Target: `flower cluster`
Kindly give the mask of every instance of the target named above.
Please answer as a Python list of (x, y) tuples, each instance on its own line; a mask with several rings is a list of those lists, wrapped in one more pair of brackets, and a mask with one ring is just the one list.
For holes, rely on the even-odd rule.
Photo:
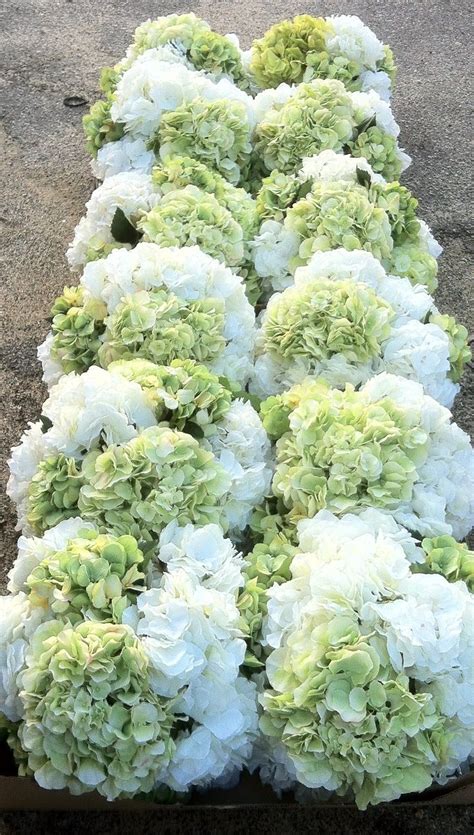
[(270, 588), (262, 640), (267, 649), (266, 678), (259, 696), (262, 708), (260, 726), (264, 737), (259, 756), (262, 777), (280, 789), (299, 784), (313, 790), (323, 789), (354, 797), (359, 808), (428, 788), (434, 780), (444, 782), (472, 752), (472, 657), (473, 648), (471, 623), (474, 612), (474, 601), (463, 582), (450, 585), (444, 577), (411, 573), (406, 539), (373, 510), (364, 516), (336, 518), (325, 512), (299, 524), (299, 549), (290, 566), (291, 579)]
[(296, 84), (316, 78), (335, 79), (343, 82), (349, 90), (363, 90), (374, 89), (383, 97), (389, 97), (395, 74), (393, 58), (390, 48), (382, 44), (375, 35), (358, 17), (351, 15), (339, 15), (326, 18), (315, 18), (308, 15), (300, 15), (291, 20), (283, 21), (272, 26), (262, 38), (253, 42), (250, 57), (250, 69), (262, 87), (278, 87), (281, 83)]
[(271, 437), (279, 438), (276, 448), (277, 465), (273, 481), (273, 492), (284, 504), (290, 524), (312, 516), (324, 508), (341, 515), (367, 506), (388, 510), (398, 522), (426, 537), (447, 534), (461, 538), (467, 535), (474, 521), (474, 505), (472, 487), (474, 480), (474, 454), (467, 435), (451, 419), (450, 412), (424, 393), (420, 384), (392, 374), (382, 373), (370, 379), (358, 392), (349, 383), (343, 391), (332, 389), (321, 379), (307, 380), (282, 394), (268, 398), (262, 406), (263, 422)]
[(424, 222), (417, 218), (417, 202), (408, 189), (397, 182), (387, 183), (364, 161), (328, 150), (304, 160), (300, 172), (294, 176), (272, 175), (264, 180), (257, 198), (257, 209), (262, 220), (259, 232), (253, 243), (254, 262), (257, 273), (276, 290), (282, 289), (290, 284), (297, 266), (305, 265), (315, 253), (340, 248), (348, 250), (364, 249), (378, 259), (389, 273), (408, 279), (414, 284), (425, 285), (430, 292), (436, 288), (437, 258), (442, 250)]
[(382, 370), (423, 383), (426, 393), (450, 408), (459, 389), (458, 382), (464, 363), (460, 356), (468, 357), (467, 332), (453, 331), (438, 313), (431, 297), (419, 286), (412, 286), (408, 279), (387, 275), (381, 265), (368, 251), (337, 249), (314, 254), (307, 265), (296, 270), (293, 285), (271, 297), (262, 318), (256, 342), (256, 359), (251, 389), (262, 397), (279, 393), (310, 376), (322, 376), (331, 386), (342, 387), (348, 382), (358, 386)]
[(50, 331), (37, 353), (49, 391), (38, 420), (31, 423), (12, 452), (7, 490), (16, 508), (19, 542), (0, 609), (0, 724), (21, 774), (43, 787), (81, 794), (95, 790), (109, 800), (139, 796), (168, 803), (192, 791), (234, 785), (243, 769), (259, 771), (262, 780), (301, 799), (340, 794), (363, 808), (449, 781), (473, 758), (474, 706), (474, 554), (463, 541), (474, 521), (474, 451), (449, 412), (470, 354), (467, 330), (433, 302), (440, 246), (418, 214), (418, 201), (398, 179), (411, 160), (398, 145), (399, 129), (388, 104), (396, 71), (391, 51), (356, 16), (302, 16), (276, 24), (244, 53), (234, 35), (221, 35), (191, 12), (147, 21), (138, 27), (123, 59), (101, 73), (102, 97), (83, 120), (97, 186), (66, 255), (77, 274), (52, 305)]
[(399, 148), (397, 140), (399, 128), (393, 117), (389, 105), (381, 99), (375, 91), (350, 93), (341, 81), (317, 79), (291, 87), (283, 83), (274, 91), (265, 91), (258, 94), (255, 100), (256, 120), (254, 147), (263, 176), (276, 169), (284, 173), (297, 173), (303, 159), (325, 150), (367, 159), (374, 171), (389, 179), (396, 179), (410, 163), (410, 158)]
[[(84, 371), (93, 363), (107, 367), (113, 360), (139, 358), (166, 364), (177, 358), (203, 361), (215, 372), (243, 384), (248, 380), (251, 370), (251, 360), (255, 336), (255, 313), (247, 300), (242, 279), (197, 247), (161, 247), (153, 243), (141, 242), (133, 250), (115, 249), (106, 257), (87, 264), (80, 280), (80, 292), (75, 294), (81, 304), (79, 310), (83, 317), (92, 309), (97, 316), (88, 352), (73, 328), (78, 312), (66, 325), (54, 315), (52, 331), (38, 351), (43, 367), (45, 381), (49, 384), (56, 382), (64, 371)], [(170, 197), (181, 192), (169, 192)], [(56, 301), (55, 309), (63, 302)]]

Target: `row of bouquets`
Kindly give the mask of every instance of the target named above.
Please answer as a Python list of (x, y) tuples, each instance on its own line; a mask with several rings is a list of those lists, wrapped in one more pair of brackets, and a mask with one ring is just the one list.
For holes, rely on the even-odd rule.
[(235, 784), (243, 767), (256, 772), (279, 793), (290, 790), (307, 802), (339, 795), (363, 807), (443, 783), (466, 770), (474, 748), (474, 555), (463, 542), (474, 520), (474, 456), (467, 436), (453, 421), (450, 412), (469, 353), (466, 329), (434, 305), (440, 247), (418, 213), (417, 199), (397, 179), (411, 160), (401, 148), (389, 102), (395, 71), (392, 53), (356, 16), (299, 17), (275, 25), (245, 53), (234, 35), (220, 35), (193, 14), (166, 16), (139, 26), (124, 59), (101, 74), (102, 97), (83, 120), (94, 173), (101, 182), (92, 194), (67, 254), (76, 276), (52, 306), (50, 332), (38, 351), (49, 393), (41, 412), (12, 451), (8, 492), (16, 507), (21, 537), (0, 610), (0, 724), (23, 776), (33, 776), (42, 787), (81, 793), (97, 790), (108, 799), (148, 794), (158, 800), (183, 799), (194, 789)]

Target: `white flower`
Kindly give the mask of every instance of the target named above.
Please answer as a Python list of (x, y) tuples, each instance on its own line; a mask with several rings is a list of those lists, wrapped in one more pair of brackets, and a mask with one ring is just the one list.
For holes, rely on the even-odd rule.
[(91, 161), (92, 171), (97, 178), (103, 180), (123, 172), (130, 172), (150, 174), (156, 161), (154, 152), (148, 149), (146, 141), (141, 138), (134, 139), (124, 135), (120, 140), (105, 143), (99, 150), (96, 158)]
[(277, 88), (269, 88), (262, 91), (257, 94), (254, 100), (254, 110), (256, 123), (261, 122), (270, 110), (274, 108), (278, 108), (285, 104), (295, 93), (297, 89), (296, 85), (291, 86), (285, 83), (281, 83)]
[(376, 92), (383, 101), (388, 102), (390, 101), (392, 90), (392, 82), (388, 74), (383, 71), (378, 71), (376, 72), (368, 70), (361, 73), (360, 78), (362, 92), (367, 92), (372, 89)]
[(18, 680), (18, 675), (23, 668), (29, 639), (44, 617), (40, 608), (32, 609), (25, 594), (19, 593), (0, 597), (0, 712), (8, 719), (13, 722), (19, 721), (23, 714), (23, 708), (19, 693), (20, 684)]
[(246, 527), (254, 507), (262, 501), (269, 489), (272, 476), (270, 442), (258, 414), (250, 403), (239, 399), (234, 401), (223, 419), (212, 427), (212, 431), (207, 440), (216, 458), (229, 473), (232, 479), (229, 501), (226, 512), (231, 528), (241, 531)]
[(272, 220), (266, 220), (261, 225), (258, 234), (251, 244), (256, 272), (261, 278), (271, 278), (271, 284), (276, 291), (290, 286), (292, 280), (289, 269), (289, 261), (297, 255), (299, 246), (299, 239), (297, 234), (286, 229), (282, 223)]
[(367, 27), (356, 15), (336, 15), (327, 17), (327, 22), (335, 33), (329, 35), (326, 41), (326, 48), (331, 56), (341, 56), (362, 66), (372, 70), (376, 69), (377, 62), (382, 60), (384, 56), (383, 45), (372, 30)]
[(102, 248), (115, 243), (111, 231), (111, 225), (117, 209), (121, 209), (127, 218), (133, 223), (155, 206), (160, 200), (160, 193), (154, 186), (150, 175), (141, 173), (127, 172), (109, 177), (106, 181), (95, 190), (86, 204), (86, 214), (81, 220), (75, 230), (74, 239), (67, 252), (68, 261), (72, 268), (79, 269), (89, 260), (88, 254), (91, 249), (100, 253)]
[(327, 149), (310, 157), (303, 158), (302, 167), (297, 176), (302, 183), (309, 180), (326, 182), (339, 181), (357, 183), (357, 171), (362, 170), (368, 172), (372, 182), (385, 183), (384, 177), (374, 172), (368, 161), (363, 157), (358, 158), (343, 154), (339, 154), (330, 149)]
[[(227, 593), (237, 595), (239, 587), (243, 586), (243, 559), (241, 554), (237, 552), (230, 539), (225, 537), (221, 528), (214, 523), (200, 527), (191, 524), (181, 527), (174, 521), (163, 530), (155, 556), (157, 563), (164, 563), (168, 574), (181, 570), (194, 577), (205, 587)], [(154, 574), (161, 579), (162, 572), (155, 569)]]
[(81, 375), (71, 373), (63, 376), (53, 388), (43, 406), (43, 413), (52, 424), (45, 434), (45, 441), (51, 449), (71, 457), (81, 458), (85, 450), (90, 450), (101, 438), (108, 444), (126, 442), (137, 435), (140, 430), (156, 423), (154, 413), (148, 404), (146, 394), (138, 384), (127, 380), (122, 375), (93, 366)]

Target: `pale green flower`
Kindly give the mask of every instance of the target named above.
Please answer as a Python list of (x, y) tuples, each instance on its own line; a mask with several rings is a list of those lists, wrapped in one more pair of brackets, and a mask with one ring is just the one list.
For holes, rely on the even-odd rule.
[[(315, 18), (308, 15), (300, 15), (291, 20), (282, 21), (272, 26), (261, 39), (254, 41), (252, 45), (252, 58), (250, 68), (261, 87), (276, 87), (281, 83), (295, 84), (304, 80), (307, 67), (311, 67), (313, 76), (328, 77), (328, 54), (326, 50), (326, 39), (332, 31), (331, 25), (322, 18)], [(350, 78), (350, 69), (341, 66), (339, 75), (334, 67), (334, 77)]]
[(101, 344), (101, 336), (105, 329), (104, 321), (106, 314), (106, 309), (103, 303), (94, 299), (84, 302), (82, 287), (73, 286), (64, 288), (63, 294), (56, 299), (51, 310), (53, 339), (51, 347), (51, 358), (60, 364), (64, 372), (68, 373), (72, 371), (81, 372), (85, 370), (97, 360), (98, 351)]
[(261, 187), (258, 192), (256, 199), (257, 212), (261, 221), (268, 219), (279, 221), (283, 220), (287, 209), (293, 205), (300, 197), (304, 196), (303, 192), (309, 190), (309, 186), (303, 185), (293, 175), (285, 174), (274, 169), (269, 176), (263, 179)]
[(472, 358), (472, 353), (469, 347), (468, 339), (469, 337), (467, 329), (462, 325), (458, 323), (454, 317), (446, 314), (436, 314), (431, 316), (429, 321), (433, 324), (437, 325), (448, 335), (450, 347), (450, 377), (455, 382), (459, 382), (463, 374), (465, 366)]
[(394, 247), (390, 257), (384, 261), (384, 266), (390, 273), (408, 278), (413, 285), (420, 284), (426, 286), (427, 290), (432, 294), (436, 289), (438, 284), (437, 277), (438, 267), (436, 258), (425, 249), (420, 247), (418, 243), (413, 243), (408, 241)]
[(385, 210), (388, 216), (392, 232), (392, 237), (395, 245), (404, 244), (407, 240), (418, 244), (420, 232), (420, 223), (417, 216), (418, 201), (407, 188), (396, 181), (385, 183), (372, 183), (369, 187), (369, 194), (372, 201)]
[(152, 790), (160, 770), (166, 768), (174, 751), (172, 703), (155, 695), (150, 689), (148, 657), (130, 627), (96, 622), (81, 623), (74, 627), (57, 621), (50, 621), (39, 627), (32, 640), (21, 682), (25, 716), (19, 728), (19, 740), (28, 760), (18, 766), (20, 775), (31, 772), (42, 787), (53, 789), (68, 788), (74, 795), (96, 790), (110, 800)]
[(196, 439), (184, 433), (164, 427), (150, 427), (124, 445), (110, 445), (104, 452), (92, 451), (84, 458), (82, 469), (84, 483), (79, 496), (79, 513), (83, 518), (104, 526), (118, 534), (130, 534), (140, 541), (150, 542), (169, 523), (176, 520), (179, 525), (216, 523), (225, 524), (222, 501), (230, 486), (230, 477), (212, 453), (202, 448)]
[(121, 139), (124, 135), (124, 125), (113, 122), (110, 111), (113, 101), (109, 94), (106, 99), (96, 101), (91, 107), (89, 113), (84, 116), (83, 121), (83, 125), (86, 141), (86, 147), (89, 153), (95, 157), (98, 151), (105, 143)]
[(158, 129), (150, 141), (150, 148), (163, 159), (175, 155), (193, 157), (218, 172), (236, 186), (242, 179), (241, 171), (246, 169), (250, 158), (251, 148), (250, 137), (251, 131), (245, 106), (241, 102), (222, 99), (211, 101), (198, 97), (174, 110), (163, 114)]
[(170, 192), (163, 197), (159, 204), (139, 221), (138, 227), (144, 234), (144, 239), (158, 244), (163, 247), (181, 247), (198, 245), (203, 251), (230, 266), (237, 266), (244, 259), (243, 233), (242, 228), (227, 209), (221, 205), (212, 194), (208, 194), (191, 185), (179, 191)]
[(400, 176), (402, 169), (402, 163), (398, 152), (397, 141), (396, 137), (383, 131), (383, 129), (376, 125), (374, 117), (374, 123), (368, 127), (364, 125), (355, 128), (355, 135), (347, 143), (347, 152), (356, 157), (363, 157), (367, 159), (374, 171), (381, 174), (388, 180), (395, 180)]
[(255, 156), (263, 161), (264, 167), (268, 172), (277, 169), (284, 173), (297, 172), (304, 157), (309, 157), (326, 149), (341, 151), (353, 136), (354, 125), (354, 109), (350, 95), (339, 82), (330, 80), (312, 84), (301, 84), (295, 94), (282, 107), (271, 109), (263, 120), (257, 126), (255, 133)]
[(364, 249), (370, 252), (379, 260), (390, 258), (392, 247), (391, 228), (386, 211), (372, 202), (367, 191), (363, 186), (339, 182), (315, 182), (310, 192), (288, 210), (285, 225), (286, 230), (297, 234), (301, 242), (298, 255), (289, 265), (293, 272), (296, 267), (307, 263), (313, 254), (318, 251), (327, 251), (341, 247), (347, 250)]
[(39, 465), (31, 481), (28, 491), (28, 505), (27, 520), (35, 533), (40, 534), (65, 519), (78, 516), (77, 505), (80, 489), (83, 482), (80, 467), (73, 458), (68, 458), (62, 454), (45, 458)]
[(425, 561), (420, 564), (412, 564), (412, 570), (417, 573), (440, 574), (451, 582), (464, 581), (470, 591), (474, 594), (474, 552), (469, 549), (467, 543), (459, 543), (452, 537), (448, 535), (422, 539), (422, 547), (426, 555)]
[(171, 427), (194, 434), (205, 433), (207, 426), (220, 421), (229, 410), (232, 400), (232, 392), (229, 384), (211, 372), (203, 365), (198, 364), (191, 360), (176, 359), (168, 366), (158, 366), (146, 360), (137, 359), (129, 361), (116, 361), (108, 369), (119, 374), (128, 380), (138, 383), (146, 392), (154, 410), (157, 422), (165, 422)]
[(217, 201), (230, 212), (232, 216), (242, 227), (244, 242), (250, 241), (256, 233), (259, 221), (256, 203), (245, 189), (234, 186), (216, 171), (212, 170), (202, 163), (185, 156), (174, 156), (167, 159), (163, 164), (154, 167), (152, 174), (153, 183), (164, 193), (191, 185), (195, 186), (204, 192), (214, 195)]
[(114, 360), (140, 357), (158, 364), (167, 364), (176, 358), (197, 360), (206, 363), (216, 358), (223, 350), (226, 344), (224, 336), (225, 314), (223, 298), (198, 299), (194, 301), (185, 301), (166, 289), (159, 288), (148, 291), (143, 290), (125, 297), (108, 318), (104, 341), (98, 353), (101, 364), (106, 367)]
[(346, 358), (349, 362), (364, 363), (382, 354), (381, 344), (391, 334), (391, 324), (394, 314), (389, 304), (382, 299), (369, 287), (345, 280), (321, 279), (311, 281), (300, 287), (287, 289), (269, 309), (263, 325), (262, 336), (264, 350), (277, 360), (289, 363), (299, 358), (306, 358), (313, 362), (320, 362), (336, 354)]
[(35, 567), (26, 580), (26, 588), (32, 606), (50, 610), (55, 617), (68, 621), (73, 624), (88, 619), (120, 623), (124, 611), (145, 588), (144, 558), (135, 539), (127, 535), (117, 537), (84, 528), (75, 539), (69, 540), (62, 551), (53, 551)]
[[(320, 510), (326, 508), (336, 513), (348, 512), (364, 505), (390, 509), (412, 498), (413, 487), (418, 477), (417, 465), (426, 459), (427, 434), (417, 423), (416, 416), (387, 397), (371, 404), (349, 386), (342, 392), (328, 387), (323, 381), (308, 381), (296, 389), (296, 398), (300, 401), (289, 417), (290, 428), (277, 443), (277, 466), (273, 482), (273, 493), (282, 499), (289, 512), (289, 520), (313, 516)], [(264, 406), (262, 410), (264, 427), (274, 431), (283, 428), (288, 420), (288, 395), (270, 398), (271, 410)]]

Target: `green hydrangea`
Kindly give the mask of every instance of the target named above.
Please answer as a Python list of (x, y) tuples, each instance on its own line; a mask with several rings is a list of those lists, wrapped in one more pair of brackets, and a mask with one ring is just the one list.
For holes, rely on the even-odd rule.
[(85, 302), (82, 287), (73, 286), (64, 288), (63, 294), (55, 300), (51, 311), (53, 340), (51, 348), (51, 358), (60, 364), (65, 373), (84, 371), (97, 360), (98, 351), (101, 344), (101, 336), (105, 329), (104, 321), (106, 314), (106, 308), (104, 304), (94, 298)]
[(167, 289), (159, 288), (148, 291), (140, 291), (125, 297), (108, 318), (104, 341), (98, 353), (101, 364), (106, 367), (114, 360), (140, 357), (158, 364), (166, 364), (177, 358), (197, 360), (206, 363), (216, 358), (225, 347), (224, 329), (225, 321), (224, 300), (212, 297), (186, 302)]
[(204, 525), (210, 523), (225, 524), (222, 508), (222, 501), (230, 486), (230, 477), (211, 452), (205, 451), (192, 436), (166, 427), (150, 427), (124, 445), (111, 445), (104, 451), (91, 451), (84, 459), (82, 468), (84, 483), (80, 493), (78, 505), (81, 516), (120, 535), (129, 533), (139, 541), (150, 542), (169, 523), (175, 520), (181, 525), (189, 523)]
[(388, 216), (392, 232), (392, 237), (395, 245), (402, 244), (407, 241), (419, 242), (420, 223), (417, 217), (418, 202), (407, 188), (395, 181), (384, 184), (374, 183), (370, 185), (369, 193), (372, 201), (385, 210)]
[(157, 206), (139, 221), (138, 227), (144, 234), (144, 239), (156, 243), (162, 247), (185, 246), (199, 246), (203, 251), (230, 266), (237, 266), (244, 259), (243, 233), (242, 228), (227, 209), (221, 205), (212, 194), (207, 194), (194, 186), (188, 186), (180, 191), (173, 191), (165, 195)]
[(87, 619), (120, 623), (124, 611), (145, 588), (144, 558), (135, 539), (127, 535), (117, 537), (85, 529), (75, 538), (69, 540), (63, 550), (52, 552), (36, 566), (26, 580), (31, 605), (51, 611), (55, 617), (74, 623)]
[(40, 463), (32, 479), (28, 489), (28, 502), (27, 521), (36, 534), (41, 534), (61, 521), (78, 515), (78, 502), (80, 490), (83, 482), (80, 466), (74, 459), (60, 454), (53, 456), (49, 456)]
[(97, 100), (91, 107), (89, 113), (84, 116), (83, 121), (83, 125), (86, 141), (86, 147), (89, 153), (93, 156), (97, 156), (98, 151), (105, 143), (121, 139), (124, 135), (124, 125), (120, 123), (115, 123), (111, 116), (111, 108), (113, 101), (110, 95), (104, 100)]
[(353, 137), (354, 125), (354, 110), (350, 95), (338, 81), (321, 81), (316, 84), (302, 84), (294, 95), (282, 106), (271, 109), (264, 120), (258, 124), (255, 133), (255, 156), (263, 162), (264, 167), (268, 172), (277, 169), (284, 173), (295, 173), (300, 168), (302, 159), (313, 155), (327, 149), (341, 151)]
[(109, 370), (119, 374), (128, 380), (138, 383), (146, 392), (154, 410), (157, 422), (165, 422), (173, 428), (195, 435), (205, 432), (208, 425), (219, 422), (229, 410), (232, 400), (232, 392), (223, 381), (204, 366), (189, 360), (176, 359), (168, 366), (158, 366), (146, 360), (138, 359), (130, 361), (118, 361), (109, 366)]
[(202, 30), (194, 39), (189, 50), (188, 57), (196, 69), (219, 75), (224, 74), (230, 77), (239, 88), (247, 91), (250, 87), (250, 80), (243, 66), (240, 52), (237, 46), (228, 38), (211, 30)]
[(126, 626), (92, 622), (64, 626), (61, 622), (51, 621), (40, 626), (33, 637), (22, 677), (22, 697), (26, 715), (19, 729), (19, 740), (28, 758), (27, 766), (20, 763), (20, 775), (32, 772), (41, 786), (51, 789), (68, 788), (73, 795), (95, 790), (110, 800), (152, 790), (160, 769), (166, 767), (174, 751), (172, 703), (155, 695), (150, 688), (149, 663), (146, 653), (131, 629)]
[(393, 669), (381, 641), (377, 650), (361, 632), (357, 620), (350, 611), (337, 613), (335, 605), (330, 620), (323, 615), (307, 616), (301, 627), (291, 635), (291, 644), (273, 653), (271, 683), (274, 689), (264, 691), (260, 699), (263, 709), (260, 724), (263, 733), (273, 740), (282, 742), (294, 766), (306, 785), (320, 786), (332, 781), (340, 795), (353, 790), (358, 807), (364, 809), (368, 804), (392, 799), (403, 793), (421, 791), (432, 783), (431, 763), (441, 757), (445, 732), (431, 696), (427, 693), (413, 692), (412, 683), (408, 676)]
[(380, 127), (375, 124), (366, 129), (360, 130), (356, 128), (356, 137), (347, 142), (347, 152), (353, 156), (367, 159), (374, 171), (381, 174), (388, 180), (395, 180), (401, 175), (402, 165), (398, 153), (396, 137), (383, 131)]
[(181, 156), (174, 156), (169, 158), (162, 165), (154, 167), (152, 174), (154, 185), (164, 193), (192, 185), (207, 193), (212, 194), (221, 205), (227, 209), (242, 228), (244, 242), (250, 241), (257, 232), (259, 222), (256, 203), (244, 188), (234, 186), (216, 171), (211, 170), (205, 165), (189, 157)]
[(258, 543), (246, 558), (247, 565), (244, 575), (244, 586), (237, 603), (241, 616), (241, 629), (247, 641), (248, 648), (245, 659), (245, 665), (251, 668), (263, 666), (263, 649), (261, 643), (261, 628), (263, 619), (267, 612), (267, 590), (275, 584), (280, 584), (291, 578), (290, 566), (297, 549), (287, 541), (284, 536), (275, 535), (269, 543)]
[[(366, 506), (389, 509), (403, 502), (411, 500), (413, 487), (417, 477), (417, 465), (424, 460), (427, 435), (415, 422), (414, 416), (387, 397), (375, 403), (368, 403), (349, 384), (343, 392), (331, 389), (321, 380), (310, 381), (309, 377), (305, 384), (296, 388), (298, 404), (291, 412), (291, 428), (277, 441), (277, 465), (273, 481), (273, 492), (288, 508), (290, 521), (312, 516), (325, 507), (335, 513), (348, 512)], [(283, 427), (288, 419), (288, 396), (272, 397), (271, 410), (262, 409), (264, 428)], [(282, 405), (281, 416), (277, 413), (279, 401)]]
[[(291, 20), (282, 21), (272, 26), (261, 39), (254, 40), (252, 46), (252, 56), (250, 68), (261, 87), (277, 87), (280, 83), (296, 84), (308, 79), (307, 68), (311, 68), (311, 75), (323, 77), (327, 77), (329, 55), (326, 50), (326, 40), (332, 32), (331, 26), (322, 18), (315, 18), (308, 15), (300, 15)], [(340, 73), (344, 77), (343, 66)]]
[(394, 314), (392, 308), (369, 287), (345, 280), (332, 281), (322, 278), (309, 282), (301, 287), (287, 289), (268, 310), (263, 326), (263, 348), (279, 361), (288, 362), (303, 357), (315, 362), (320, 362), (336, 354), (343, 356), (350, 362), (363, 363), (382, 354), (381, 344), (390, 334)]
[(249, 525), (249, 531), (250, 539), (256, 544), (264, 544), (270, 546), (274, 541), (288, 545), (296, 545), (297, 541), (296, 536), (296, 528), (288, 523), (286, 516), (287, 511), (281, 500), (272, 495), (255, 508), (252, 514)]
[(386, 72), (390, 79), (393, 87), (395, 83), (397, 75), (397, 70), (393, 53), (392, 49), (387, 45), (383, 45), (384, 56), (382, 60), (378, 62), (377, 67), (378, 70)]
[(413, 285), (420, 284), (425, 286), (430, 293), (434, 292), (438, 285), (437, 277), (438, 267), (436, 258), (423, 248), (420, 247), (418, 243), (407, 242), (400, 245), (394, 246), (391, 256), (383, 262), (386, 269), (392, 274), (408, 278)]
[(446, 535), (423, 539), (421, 545), (426, 555), (424, 563), (418, 564), (412, 564), (412, 570), (417, 573), (438, 574), (444, 576), (450, 582), (464, 581), (470, 592), (474, 593), (474, 552), (468, 548), (467, 544), (458, 542), (451, 536)]
[(185, 50), (189, 50), (195, 38), (199, 37), (202, 33), (210, 29), (209, 24), (192, 13), (187, 14), (174, 14), (146, 21), (136, 28), (134, 35), (134, 39), (131, 49), (133, 58), (148, 50), (171, 43), (179, 44)]
[(469, 347), (468, 341), (469, 337), (467, 329), (462, 325), (458, 323), (454, 317), (446, 314), (430, 315), (430, 322), (438, 326), (447, 334), (449, 341), (450, 377), (455, 382), (459, 382), (463, 374), (465, 366), (472, 358), (472, 353)]
[(156, 132), (151, 138), (150, 147), (155, 153), (165, 159), (169, 156), (178, 155), (193, 157), (220, 173), (233, 184), (237, 185), (241, 179), (241, 170), (247, 167), (251, 152), (250, 131), (246, 108), (243, 103), (224, 99), (211, 101), (198, 97), (189, 102), (185, 102), (175, 110), (163, 114)]
[(296, 233), (301, 241), (298, 256), (289, 263), (292, 271), (299, 266), (307, 263), (316, 251), (326, 251), (341, 247), (347, 250), (363, 249), (369, 251), (379, 260), (390, 258), (392, 248), (391, 227), (385, 210), (372, 203), (366, 189), (361, 186), (342, 182), (322, 182), (316, 181), (306, 197), (300, 200), (288, 210), (285, 226), (290, 232)]
[(279, 171), (275, 170), (269, 176), (264, 178), (261, 186), (256, 197), (256, 204), (258, 215), (261, 221), (269, 219), (280, 221), (284, 219), (287, 209), (291, 207), (299, 198), (305, 196), (302, 191), (307, 191), (306, 186), (301, 184), (293, 175), (285, 174)]

